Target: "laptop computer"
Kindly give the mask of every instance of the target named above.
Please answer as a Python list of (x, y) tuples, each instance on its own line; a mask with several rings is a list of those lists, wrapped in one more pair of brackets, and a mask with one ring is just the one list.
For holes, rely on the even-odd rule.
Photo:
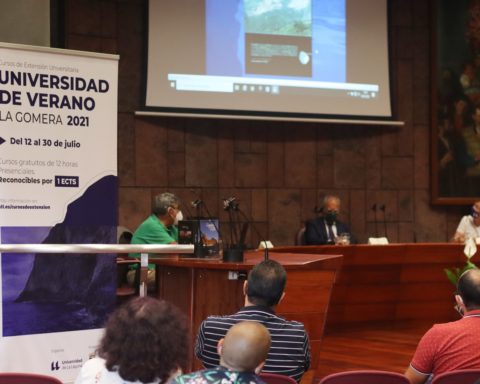
[(219, 222), (217, 218), (205, 219), (204, 217), (199, 219), (185, 220), (179, 221), (178, 226), (179, 240), (179, 244), (197, 244), (201, 246), (201, 257), (216, 255), (220, 252), (219, 251), (220, 234), (219, 233)]

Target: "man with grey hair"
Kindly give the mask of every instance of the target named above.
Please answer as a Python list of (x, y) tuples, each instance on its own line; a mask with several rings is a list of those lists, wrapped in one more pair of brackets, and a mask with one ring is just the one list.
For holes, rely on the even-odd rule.
[(312, 220), (307, 221), (305, 233), (305, 241), (307, 245), (316, 245), (335, 244), (335, 238), (340, 235), (349, 235), (350, 243), (356, 243), (356, 241), (347, 225), (336, 219), (340, 211), (341, 202), (339, 197), (334, 195), (325, 195), (321, 209), (322, 216)]
[[(178, 230), (177, 226), (178, 222), (184, 218), (180, 209), (180, 199), (172, 193), (166, 192), (155, 196), (153, 204), (152, 214), (137, 228), (132, 237), (131, 244), (176, 244), (178, 241)], [(147, 286), (153, 289), (155, 282), (155, 265), (149, 265), (149, 269), (147, 277)], [(133, 285), (135, 278), (135, 270), (130, 270), (127, 275), (128, 282)], [(138, 254), (129, 254), (133, 257), (138, 257)]]

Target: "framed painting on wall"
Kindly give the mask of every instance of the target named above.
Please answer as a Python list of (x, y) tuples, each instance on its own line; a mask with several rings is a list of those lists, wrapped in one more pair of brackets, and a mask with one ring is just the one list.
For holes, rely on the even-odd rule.
[(432, 0), (433, 23), (431, 29), (432, 33), (431, 72), (431, 188), (432, 204), (468, 204), (480, 198), (480, 0)]

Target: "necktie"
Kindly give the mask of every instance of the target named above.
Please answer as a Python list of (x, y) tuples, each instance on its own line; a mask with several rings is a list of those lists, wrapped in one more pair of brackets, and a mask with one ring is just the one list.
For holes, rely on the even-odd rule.
[(328, 231), (329, 241), (333, 243), (335, 238), (335, 234), (334, 236), (332, 225), (327, 225), (328, 229)]

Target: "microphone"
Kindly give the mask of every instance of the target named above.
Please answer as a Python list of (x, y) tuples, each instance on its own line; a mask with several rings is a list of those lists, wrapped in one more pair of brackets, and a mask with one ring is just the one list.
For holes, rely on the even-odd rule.
[(195, 209), (196, 213), (196, 217), (193, 215), (189, 216), (193, 219), (197, 218), (198, 219), (200, 218), (202, 213), (201, 211), (204, 204), (203, 200), (201, 200), (200, 196), (199, 198), (200, 192), (192, 188), (188, 189), (194, 196), (195, 200), (191, 201), (190, 202), (189, 206), (194, 209)]
[(379, 238), (378, 237), (378, 226), (377, 209), (377, 205), (375, 202), (371, 208), (374, 212), (375, 230), (375, 237)]
[(223, 206), (224, 210), (229, 211), (238, 209), (238, 202), (235, 200), (238, 200), (234, 197), (228, 197), (230, 198), (223, 199)]
[[(247, 230), (250, 225), (258, 237), (265, 246), (264, 251), (264, 259), (268, 261), (269, 257), (268, 243), (260, 233), (255, 225), (253, 225), (253, 220), (246, 215), (239, 207), (239, 203), (235, 197), (231, 197), (223, 200), (223, 207), (229, 214), (230, 223), (231, 241), (229, 248), (224, 251), (224, 261), (243, 261), (243, 251), (245, 247), (245, 241)], [(240, 216), (244, 219), (244, 224), (241, 223)]]
[(383, 204), (378, 208), (383, 212), (383, 216), (384, 230), (385, 236), (388, 240), (387, 226), (386, 219), (386, 208), (385, 204)]
[(240, 225), (238, 218), (238, 204), (235, 197), (230, 197), (223, 200), (223, 209), (228, 212), (229, 217), (230, 233), (230, 244), (227, 244), (229, 248), (235, 247), (241, 245), (239, 244), (240, 234), (241, 230)]
[(196, 210), (196, 218), (199, 219), (202, 217), (202, 213), (203, 201), (199, 199), (196, 199), (190, 203), (192, 207)]

